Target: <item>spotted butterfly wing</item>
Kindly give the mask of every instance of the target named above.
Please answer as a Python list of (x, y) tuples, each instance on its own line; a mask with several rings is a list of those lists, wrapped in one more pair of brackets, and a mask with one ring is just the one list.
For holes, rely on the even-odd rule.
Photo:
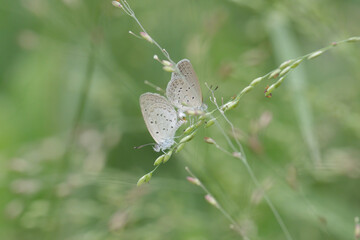
[(171, 147), (174, 143), (174, 139), (175, 133), (179, 125), (176, 111), (169, 101), (164, 97), (158, 94), (152, 93), (145, 93), (140, 96), (140, 106), (144, 120), (148, 130), (153, 138), (157, 144), (155, 148), (153, 148), (157, 151), (164, 150)]
[(200, 85), (196, 74), (189, 60), (188, 59), (184, 59), (180, 61), (176, 65), (179, 70), (180, 74), (176, 72), (172, 73), (171, 79), (167, 86), (166, 95), (169, 100), (174, 106), (183, 111), (191, 109), (201, 109), (202, 105), (202, 95)]

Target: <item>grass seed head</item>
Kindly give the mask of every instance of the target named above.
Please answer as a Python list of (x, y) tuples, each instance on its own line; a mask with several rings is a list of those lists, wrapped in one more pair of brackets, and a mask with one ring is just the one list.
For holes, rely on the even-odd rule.
[(169, 72), (173, 72), (176, 70), (171, 66), (164, 66), (163, 69), (164, 71)]
[(281, 71), (280, 69), (277, 69), (275, 70), (270, 74), (269, 79), (273, 78), (277, 78), (279, 74)]
[(112, 1), (112, 5), (118, 8), (124, 9), (123, 8), (123, 6), (119, 3), (121, 2), (116, 1)]
[(324, 52), (322, 51), (317, 51), (308, 56), (309, 61), (310, 60), (315, 58), (319, 56)]
[(212, 138), (208, 137), (204, 137), (204, 141), (209, 144), (215, 144), (216, 143)]
[(186, 136), (180, 140), (180, 143), (185, 143), (193, 139), (196, 134), (197, 131), (194, 131), (194, 132), (187, 136)]
[(221, 107), (221, 110), (225, 112), (226, 111), (230, 110), (234, 108), (238, 105), (239, 101), (240, 100), (236, 100), (229, 102), (225, 104)]
[(299, 64), (300, 66), (300, 64), (303, 60), (304, 59), (300, 59), (296, 61), (289, 67), (294, 68), (296, 68)]
[(178, 153), (179, 152), (184, 148), (185, 144), (186, 143), (182, 143), (178, 145), (175, 151), (175, 153)]
[(195, 185), (200, 186), (201, 183), (200, 182), (197, 178), (191, 177), (187, 177), (187, 180), (191, 183)]
[(287, 67), (280, 72), (279, 76), (281, 77), (288, 73), (292, 68), (289, 66)]
[(150, 173), (148, 173), (143, 176), (138, 180), (137, 185), (137, 186), (141, 186), (141, 185), (150, 181), (152, 176), (152, 175), (151, 171)]
[(184, 130), (184, 134), (188, 134), (192, 132), (196, 127), (196, 125), (194, 124), (192, 125), (191, 125)]
[(140, 36), (147, 41), (151, 43), (154, 43), (153, 39), (150, 37), (150, 35), (145, 32), (140, 32)]
[(163, 162), (164, 163), (166, 163), (170, 158), (172, 154), (172, 150), (171, 150), (167, 152), (164, 157)]
[(212, 119), (210, 119), (210, 120), (206, 122), (205, 127), (206, 128), (210, 127), (211, 126), (215, 123), (216, 119), (214, 118)]
[(279, 66), (279, 70), (280, 68), (281, 70), (289, 66), (293, 63), (294, 60), (288, 60), (284, 62)]
[(261, 77), (254, 79), (250, 84), (250, 86), (254, 86), (253, 87), (260, 83), (264, 78), (262, 77)]
[(219, 205), (218, 204), (215, 198), (209, 194), (208, 194), (206, 195), (205, 196), (205, 200), (212, 205), (218, 208)]
[(360, 41), (360, 37), (352, 37), (348, 39), (348, 42), (356, 42)]
[(155, 166), (159, 165), (159, 164), (163, 163), (164, 159), (166, 154), (164, 154), (160, 156), (155, 160), (154, 165)]

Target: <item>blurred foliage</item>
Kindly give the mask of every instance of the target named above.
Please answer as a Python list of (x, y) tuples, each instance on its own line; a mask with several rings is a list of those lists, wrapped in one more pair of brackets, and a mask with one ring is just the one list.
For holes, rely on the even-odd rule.
[[(158, 155), (149, 147), (137, 150), (132, 147), (153, 141), (147, 131), (137, 102), (141, 93), (155, 90), (144, 84), (144, 79), (165, 88), (170, 77), (152, 57), (158, 50), (147, 42), (128, 35), (129, 29), (136, 33), (140, 30), (132, 19), (111, 5), (111, 1), (87, 0), (0, 0), (0, 187), (1, 197), (0, 238), (9, 240), (46, 239), (88, 240), (107, 239), (239, 239), (239, 235), (230, 229), (227, 220), (214, 208), (204, 201), (203, 191), (185, 181), (184, 165), (189, 165), (227, 210), (240, 224), (251, 239), (284, 239), (284, 235), (269, 208), (263, 200), (261, 190), (255, 188), (241, 162), (227, 157), (212, 146), (203, 143), (202, 136), (210, 136), (223, 146), (227, 143), (215, 128), (201, 130), (191, 144), (162, 167), (147, 186), (136, 188), (136, 180), (151, 169), (153, 162)], [(360, 46), (348, 44), (340, 47), (308, 63), (301, 69), (304, 87), (294, 93), (294, 85), (286, 80), (270, 100), (263, 96), (264, 84), (242, 98), (241, 104), (228, 115), (238, 129), (238, 137), (244, 145), (250, 164), (285, 221), (294, 239), (354, 239), (354, 217), (360, 215), (360, 111)], [(360, 4), (359, 0), (285, 0), (173, 1), (153, 0), (149, 1), (129, 0), (132, 7), (153, 38), (166, 48), (174, 60), (189, 58), (195, 67), (203, 89), (204, 101), (212, 108), (204, 82), (218, 86), (217, 97), (227, 99), (237, 93), (253, 79), (270, 71), (284, 61), (280, 41), (296, 47), (299, 56), (339, 40), (359, 34)], [(303, 114), (311, 120), (310, 133), (317, 141), (322, 164), (315, 166), (312, 156), (296, 103), (300, 99), (310, 106)], [(274, 16), (280, 17), (285, 25), (272, 20)], [(230, 133), (225, 121), (222, 126)]]

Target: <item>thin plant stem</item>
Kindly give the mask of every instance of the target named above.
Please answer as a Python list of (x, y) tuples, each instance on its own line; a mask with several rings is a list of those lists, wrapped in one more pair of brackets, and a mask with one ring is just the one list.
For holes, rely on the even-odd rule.
[(229, 145), (235, 153), (237, 151), (236, 147), (235, 147), (230, 138), (225, 132), (223, 128), (222, 128), (220, 124), (216, 119), (215, 124), (221, 132), (225, 138)]
[[(263, 196), (268, 205), (273, 213), (277, 221), (285, 235), (288, 240), (292, 240), (292, 238), (282, 218), (270, 199), (267, 194), (265, 190), (263, 190)], [(254, 183), (257, 188), (261, 188), (261, 186), (256, 177), (254, 173), (248, 163), (246, 159), (246, 157), (244, 157), (241, 159), (245, 166)]]
[[(126, 0), (121, 0), (119, 1), (123, 4), (123, 8), (126, 13), (135, 20), (138, 25), (144, 33), (148, 34), (150, 36), (147, 32), (146, 30), (140, 22), (135, 15), (135, 14)], [(154, 44), (159, 48), (162, 53), (174, 66), (176, 65), (174, 61), (171, 58), (167, 51), (163, 48), (152, 38), (151, 38)]]
[[(224, 112), (219, 106), (217, 103), (216, 97), (213, 90), (211, 88), (210, 89), (206, 83), (206, 85), (210, 91), (212, 96), (211, 100), (225, 120), (231, 127), (233, 136), (234, 136), (235, 141), (239, 148), (241, 153), (245, 156), (242, 146), (236, 137), (235, 127), (234, 126), (230, 120), (227, 117)], [(232, 148), (234, 152), (238, 151), (232, 143), (228, 136), (227, 135), (221, 127), (221, 126), (217, 121), (217, 124), (216, 124), (226, 138)]]
[[(264, 198), (274, 215), (277, 221), (285, 235), (288, 240), (292, 240), (292, 238), (283, 220), (277, 210), (274, 206), (272, 202), (266, 193), (265, 189), (264, 192)], [(242, 145), (237, 141), (241, 155), (237, 156), (231, 155), (238, 158), (242, 161), (246, 168), (252, 180), (257, 188), (262, 188), (252, 169), (248, 163), (247, 158), (243, 149)], [(231, 122), (229, 121), (230, 122), (233, 129), (233, 134), (235, 133), (234, 128)], [(221, 129), (221, 126), (217, 126), (220, 127)]]
[[(289, 82), (288, 89), (291, 94), (293, 101), (292, 101), (302, 136), (306, 142), (309, 153), (314, 165), (318, 167), (321, 166), (321, 155), (317, 139), (314, 133), (313, 120), (311, 106), (306, 96), (304, 96), (307, 91), (307, 79), (304, 67), (300, 68), (289, 77)], [(269, 17), (271, 24), (268, 25), (270, 36), (275, 52), (276, 57), (281, 61), (283, 61), (299, 54), (299, 50), (296, 42), (296, 38), (288, 26), (288, 19), (279, 12), (274, 12), (269, 15)]]
[(220, 146), (217, 142), (213, 141), (215, 142), (213, 143), (215, 146), (215, 147), (224, 152), (230, 155), (232, 154), (224, 148)]
[(165, 90), (156, 85), (152, 83), (147, 80), (146, 81), (145, 79), (144, 84), (148, 85), (153, 88), (157, 91), (163, 93), (165, 92)]
[[(265, 189), (264, 192), (264, 198), (274, 215), (277, 221), (285, 235), (288, 240), (292, 240), (292, 238), (284, 222), (279, 213), (266, 193)], [(252, 180), (257, 188), (262, 188), (252, 169), (248, 163), (246, 155), (244, 151), (241, 143), (237, 140), (236, 141), (238, 145), (241, 154), (242, 155), (238, 156), (231, 154), (231, 155), (238, 158), (242, 161), (246, 168)], [(222, 113), (223, 116), (229, 124), (231, 126), (234, 137), (236, 139), (234, 126), (233, 125), (231, 121), (226, 117), (224, 113)], [(222, 131), (222, 132), (224, 136), (228, 136)], [(221, 129), (222, 129), (220, 125), (216, 125)], [(222, 112), (221, 109), (220, 112)]]
[[(242, 229), (239, 225), (234, 219), (221, 205), (214, 196), (199, 179), (190, 169), (190, 168), (186, 166), (185, 169), (191, 176), (192, 177), (198, 180), (198, 184), (200, 188), (202, 188), (205, 193), (213, 197), (216, 201), (216, 206), (220, 211), (231, 223), (235, 230), (236, 229), (238, 231), (245, 240), (249, 240), (249, 238), (244, 234)], [(228, 152), (228, 154), (229, 154), (231, 155), (232, 154)]]
[[(227, 117), (222, 109), (218, 106), (214, 92), (214, 91), (209, 88), (212, 94), (212, 96), (211, 100), (214, 104), (227, 123), (230, 125), (234, 138), (239, 148), (239, 150), (236, 149), (227, 135), (221, 126), (217, 121), (216, 125), (219, 129), (223, 135), (230, 144), (230, 145), (234, 151), (235, 152), (240, 151), (241, 155), (236, 155), (229, 153), (229, 152), (218, 147), (217, 148), (230, 155), (241, 160), (245, 166), (252, 180), (257, 188), (262, 188), (252, 169), (248, 163), (246, 155), (241, 143), (239, 141), (236, 136), (235, 128), (233, 124)], [(277, 221), (285, 235), (288, 240), (292, 240), (292, 238), (285, 224), (277, 210), (268, 196), (264, 190), (264, 198), (274, 215)]]
[[(225, 132), (218, 121), (216, 120), (215, 119), (215, 123), (224, 136), (230, 147), (231, 147), (234, 152), (237, 151), (236, 148), (229, 137)], [(211, 86), (210, 88), (206, 82), (205, 84), (211, 93), (210, 101), (215, 105), (217, 109), (221, 112), (221, 111), (218, 104), (217, 105), (217, 100), (213, 89), (212, 91)], [(210, 113), (211, 118), (213, 118), (215, 117), (211, 114)]]
[[(250, 176), (256, 187), (257, 188), (262, 189), (261, 185), (255, 175), (252, 169), (248, 163), (247, 160), (246, 155), (243, 154), (243, 149), (241, 149), (241, 155), (232, 154), (216, 144), (214, 145), (220, 150), (227, 154), (233, 157), (238, 158), (242, 161), (246, 168)], [(273, 213), (277, 221), (285, 235), (288, 240), (292, 240), (292, 238), (284, 222), (279, 213), (266, 193), (265, 189), (264, 191), (264, 195), (263, 195), (266, 202)], [(224, 136), (225, 138), (229, 138), (228, 137), (224, 132), (221, 126), (217, 125)]]

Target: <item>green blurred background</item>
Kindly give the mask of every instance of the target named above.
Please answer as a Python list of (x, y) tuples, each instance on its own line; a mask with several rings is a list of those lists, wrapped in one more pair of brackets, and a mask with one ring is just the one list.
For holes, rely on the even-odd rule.
[[(1, 0), (0, 8), (0, 239), (12, 240), (43, 239), (90, 240), (119, 239), (240, 239), (239, 234), (229, 228), (229, 223), (219, 211), (207, 203), (201, 190), (187, 182), (184, 166), (189, 166), (240, 225), (250, 239), (286, 239), (263, 197), (261, 190), (255, 187), (241, 162), (226, 156), (214, 147), (203, 142), (203, 136), (213, 137), (221, 146), (227, 147), (226, 142), (216, 128), (202, 129), (194, 140), (155, 173), (150, 184), (136, 188), (137, 179), (151, 170), (153, 162), (159, 154), (152, 151), (151, 146), (134, 151), (133, 147), (153, 141), (144, 124), (138, 102), (139, 94), (156, 91), (143, 83), (146, 79), (164, 89), (170, 77), (152, 57), (160, 52), (155, 46), (128, 34), (129, 29), (136, 33), (140, 31), (134, 20), (105, 0)], [(360, 44), (346, 44), (338, 47), (296, 69), (270, 99), (264, 97), (264, 88), (275, 80), (268, 80), (243, 97), (239, 106), (227, 114), (237, 128), (237, 137), (243, 143), (250, 165), (282, 216), (294, 239), (354, 239), (354, 217), (360, 215)], [(285, 60), (300, 56), (337, 41), (359, 34), (360, 0), (200, 0), (196, 1), (184, 0), (129, 0), (130, 4), (145, 28), (170, 54), (175, 61), (185, 58), (190, 59), (200, 79), (205, 102), (213, 109), (204, 83), (220, 86), (215, 95), (226, 100), (240, 91), (253, 79), (269, 72)], [(226, 132), (231, 136), (229, 127), (221, 121)]]

